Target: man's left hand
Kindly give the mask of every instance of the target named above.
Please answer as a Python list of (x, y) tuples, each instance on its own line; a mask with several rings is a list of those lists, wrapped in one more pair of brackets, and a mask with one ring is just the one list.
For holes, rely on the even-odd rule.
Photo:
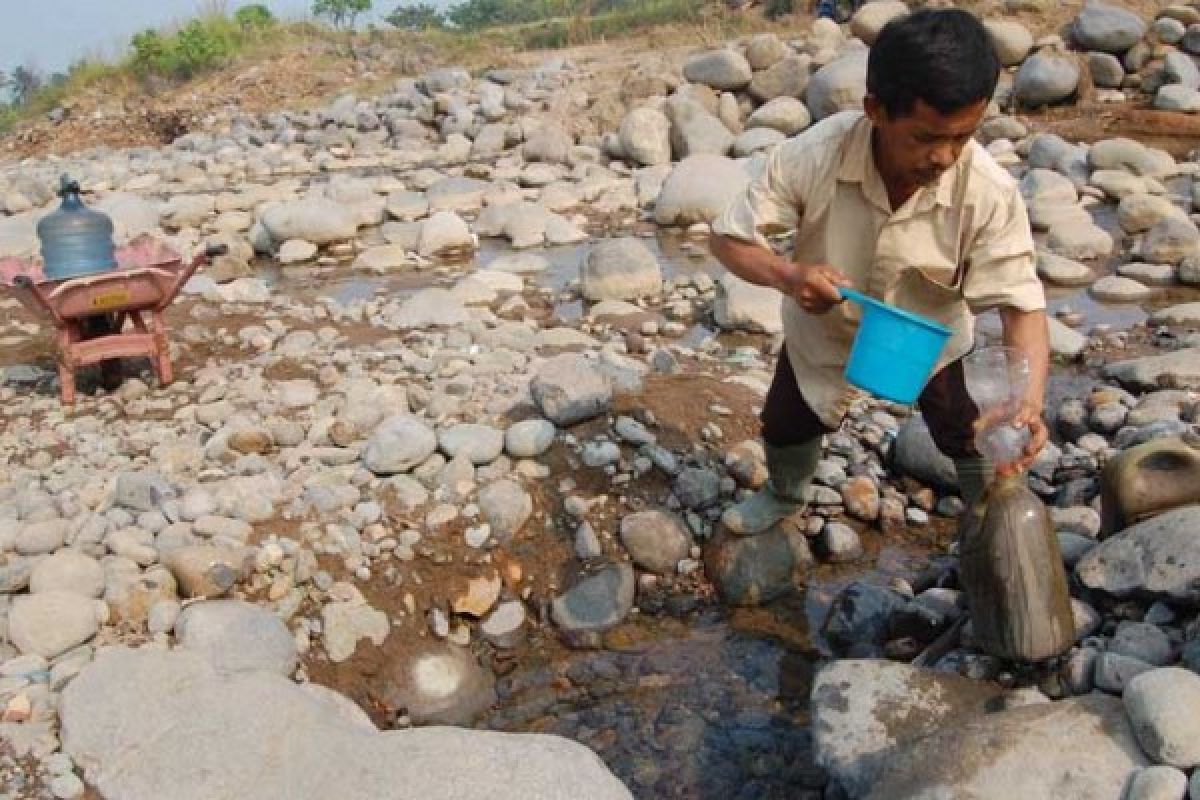
[(1013, 419), (1012, 424), (1016, 428), (1027, 427), (1030, 433), (1030, 438), (1021, 457), (1015, 461), (996, 466), (996, 477), (1004, 477), (1025, 471), (1032, 465), (1048, 441), (1049, 432), (1043, 418), (1043, 410), (1040, 405), (1025, 401)]

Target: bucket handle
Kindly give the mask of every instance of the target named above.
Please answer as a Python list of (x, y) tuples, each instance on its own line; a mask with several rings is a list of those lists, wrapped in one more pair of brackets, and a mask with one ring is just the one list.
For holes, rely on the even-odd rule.
[(855, 289), (844, 287), (839, 287), (838, 290), (843, 301), (848, 300), (852, 301), (861, 305), (866, 305), (870, 303), (872, 299)]

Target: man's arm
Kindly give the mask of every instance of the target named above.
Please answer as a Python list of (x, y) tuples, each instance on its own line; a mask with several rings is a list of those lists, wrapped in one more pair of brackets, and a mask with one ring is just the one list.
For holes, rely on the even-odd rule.
[(824, 313), (842, 301), (837, 286), (850, 286), (850, 281), (841, 273), (826, 265), (803, 265), (795, 263), (758, 244), (714, 233), (710, 238), (710, 249), (714, 256), (739, 278), (753, 284), (776, 289), (793, 298), (802, 309), (811, 313)]
[(1003, 474), (1010, 474), (1028, 469), (1049, 439), (1049, 434), (1043, 418), (1044, 403), (1049, 367), (1049, 350), (1047, 321), (1045, 310), (1024, 311), (1011, 307), (1001, 307), (999, 311), (1003, 328), (1003, 337), (1006, 345), (1016, 348), (1026, 355), (1030, 368), (1029, 383), (1023, 402), (1013, 423), (1018, 427), (1028, 426), (1031, 436), (1022, 458), (1010, 465), (1005, 465), (999, 470)]

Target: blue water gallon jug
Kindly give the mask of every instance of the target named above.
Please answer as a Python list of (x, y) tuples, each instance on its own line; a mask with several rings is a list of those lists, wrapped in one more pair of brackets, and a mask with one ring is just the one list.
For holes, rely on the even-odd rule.
[(37, 227), (44, 264), (43, 271), (47, 280), (57, 281), (105, 272), (116, 268), (113, 237), (113, 223), (107, 215), (87, 208), (81, 200), (79, 184), (63, 174), (58, 195), (63, 199), (60, 207), (42, 219)]

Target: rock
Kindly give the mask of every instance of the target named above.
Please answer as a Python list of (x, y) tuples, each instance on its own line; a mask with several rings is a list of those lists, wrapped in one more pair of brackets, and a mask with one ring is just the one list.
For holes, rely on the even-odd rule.
[(1132, 194), (1120, 200), (1117, 211), (1118, 221), (1124, 231), (1128, 233), (1139, 233), (1149, 230), (1168, 218), (1185, 218), (1185, 214), (1166, 197), (1146, 194)]
[(390, 216), (404, 222), (411, 222), (425, 217), (429, 212), (429, 201), (423, 193), (403, 190), (390, 193), (387, 197), (385, 209)]
[(1072, 57), (1048, 51), (1041, 51), (1026, 59), (1018, 70), (1014, 82), (1013, 97), (1019, 105), (1029, 108), (1035, 108), (1065, 100), (1074, 94), (1078, 86), (1080, 75), (1079, 67)]
[(400, 304), (388, 318), (388, 323), (391, 327), (401, 330), (412, 330), (439, 327), (456, 327), (466, 323), (470, 316), (461, 299), (451, 291), (436, 287), (418, 291)]
[(289, 677), (297, 665), (298, 657), (294, 638), (278, 616), (258, 606), (240, 600), (214, 600), (189, 605), (179, 616), (175, 629), (181, 647), (202, 657), (219, 672), (265, 671)]
[(1115, 244), (1112, 235), (1092, 222), (1089, 216), (1085, 215), (1080, 218), (1065, 222), (1052, 228), (1046, 242), (1046, 247), (1050, 252), (1069, 259), (1086, 260), (1096, 259), (1110, 255)]
[(431, 215), (421, 226), (417, 244), (417, 252), (424, 257), (429, 257), (474, 250), (475, 241), (466, 222), (453, 211), (440, 211)]
[(504, 434), (499, 430), (486, 425), (471, 423), (465, 423), (442, 429), (438, 434), (438, 444), (442, 451), (451, 459), (461, 456), (466, 458), (476, 465), (490, 464), (500, 456), (504, 447)]
[(700, 54), (691, 58), (685, 65), (683, 71), (684, 76), (688, 81), (706, 85), (719, 90), (735, 90), (747, 87), (753, 76), (753, 71), (748, 61), (739, 52), (729, 49), (719, 49)]
[(566, 427), (606, 412), (612, 403), (612, 386), (607, 376), (585, 357), (571, 354), (563, 354), (547, 360), (537, 371), (530, 385), (533, 398), (543, 415), (560, 427)]
[(376, 429), (369, 440), (363, 453), (363, 465), (376, 474), (387, 475), (405, 472), (422, 463), (438, 448), (437, 434), (421, 419), (407, 413), (386, 418)]
[(753, 98), (764, 103), (779, 97), (801, 98), (805, 93), (809, 82), (810, 59), (806, 56), (788, 56), (769, 68), (756, 73), (747, 91)]
[(533, 513), (533, 501), (529, 494), (516, 482), (509, 480), (501, 480), (487, 486), (480, 491), (478, 501), (482, 516), (491, 527), (492, 535), (501, 542), (506, 542), (520, 531)]
[(164, 501), (175, 496), (175, 491), (168, 481), (160, 474), (151, 472), (123, 472), (118, 475), (113, 499), (114, 505), (141, 512), (158, 510)]
[(215, 598), (227, 594), (246, 571), (246, 559), (239, 551), (232, 548), (203, 544), (178, 546), (166, 552), (162, 558), (163, 564), (173, 575), (183, 596), (187, 598)]
[(943, 491), (954, 491), (958, 485), (957, 474), (952, 460), (938, 450), (929, 432), (928, 427), (920, 415), (916, 415), (901, 427), (892, 446), (891, 458), (897, 470)]
[(574, 140), (568, 133), (556, 124), (547, 124), (540, 128), (528, 138), (522, 146), (522, 153), (527, 161), (534, 162), (569, 164), (571, 160), (571, 152), (574, 145)]
[(645, 511), (627, 515), (621, 520), (620, 533), (621, 541), (629, 552), (633, 562), (644, 569), (661, 574), (674, 574), (679, 562), (688, 556), (692, 541), (678, 518), (661, 511)]
[(1034, 42), (1033, 36), (1026, 27), (1016, 20), (1002, 19), (984, 19), (984, 25), (988, 32), (998, 55), (1003, 66), (1009, 67), (1019, 65), (1032, 50)]
[(623, 153), (634, 162), (647, 166), (670, 163), (672, 155), (670, 133), (670, 121), (661, 111), (651, 108), (639, 108), (630, 112), (623, 120), (618, 134)]
[(735, 197), (743, 191), (749, 182), (749, 175), (733, 160), (713, 155), (695, 155), (686, 158), (676, 165), (664, 183), (655, 205), (655, 218), (659, 225), (689, 226), (700, 222), (711, 223)]
[(569, 634), (582, 634), (602, 632), (620, 623), (632, 608), (635, 591), (635, 577), (633, 567), (627, 563), (606, 564), (583, 577), (564, 593), (554, 598), (551, 604), (551, 617), (558, 627)]
[(1130, 278), (1114, 275), (1107, 275), (1100, 279), (1091, 287), (1090, 292), (1096, 299), (1102, 302), (1117, 303), (1136, 303), (1145, 300), (1154, 294), (1154, 290)]
[(1095, 280), (1092, 271), (1085, 265), (1078, 262), (1039, 248), (1037, 252), (1037, 268), (1039, 276), (1045, 280), (1060, 286), (1088, 286)]
[(1170, 84), (1160, 88), (1154, 97), (1153, 108), (1164, 111), (1171, 111), (1187, 113), (1195, 113), (1200, 112), (1200, 91), (1184, 86), (1176, 84)]
[(759, 152), (766, 151), (786, 140), (787, 136), (773, 129), (760, 127), (747, 130), (736, 138), (733, 145), (732, 152), (735, 157), (744, 158)]
[(909, 11), (908, 5), (900, 0), (877, 0), (863, 4), (855, 13), (850, 22), (850, 28), (853, 35), (860, 39), (869, 46), (873, 44), (881, 31), (891, 20), (907, 15)]
[(453, 599), (452, 604), (452, 609), (454, 613), (480, 618), (486, 614), (495, 606), (503, 586), (503, 582), (499, 574), (493, 572), (489, 575), (476, 577), (469, 580), (466, 591)]
[(776, 290), (751, 284), (728, 272), (724, 272), (717, 281), (717, 291), (713, 306), (715, 321), (725, 331), (743, 330), (751, 332), (775, 334), (782, 331), (782, 304), (780, 295)]
[(1194, 533), (1200, 523), (1200, 506), (1188, 506), (1167, 512), (1134, 525), (1107, 539), (1085, 555), (1076, 566), (1076, 573), (1084, 586), (1119, 597), (1125, 597), (1133, 594), (1146, 595), (1170, 601), (1191, 603), (1200, 600), (1200, 559), (1196, 558), (1197, 542)]
[(1141, 244), (1141, 254), (1142, 258), (1153, 263), (1177, 265), (1186, 258), (1200, 256), (1200, 231), (1188, 218), (1173, 215), (1164, 218), (1146, 232)]
[(1123, 697), (1125, 709), (1141, 746), (1156, 762), (1187, 770), (1200, 763), (1200, 676), (1177, 666), (1147, 671), (1133, 678), (1128, 684)]
[(1087, 152), (1088, 163), (1094, 169), (1124, 169), (1140, 176), (1163, 177), (1173, 174), (1176, 170), (1174, 159), (1166, 152), (1149, 148), (1134, 140), (1119, 137), (1095, 142)]
[(42, 593), (18, 596), (13, 599), (8, 618), (8, 638), (22, 654), (37, 654), (50, 660), (91, 639), (98, 630), (97, 601), (74, 592), (48, 591)]
[(490, 673), (481, 667), (470, 650), (447, 643), (430, 643), (420, 645), (415, 653), (388, 666), (388, 687), (383, 694), (382, 700), (389, 708), (404, 709), (414, 724), (468, 726), (496, 701), (494, 679)]
[(1176, 284), (1176, 268), (1169, 264), (1148, 264), (1137, 262), (1132, 262), (1118, 267), (1119, 275), (1136, 281), (1148, 287), (1168, 287)]
[(764, 128), (775, 130), (787, 136), (792, 136), (806, 129), (811, 124), (811, 116), (802, 102), (795, 98), (785, 96), (776, 98), (766, 103), (753, 112), (747, 120), (747, 129)]
[(892, 614), (907, 605), (907, 598), (892, 589), (856, 581), (840, 591), (831, 604), (821, 628), (822, 634), (837, 651), (847, 651), (856, 646), (871, 645), (882, 647), (888, 635), (889, 620)]
[(1150, 322), (1155, 325), (1195, 326), (1200, 322), (1200, 302), (1191, 302), (1160, 309), (1150, 314)]
[(809, 83), (806, 98), (806, 104), (814, 119), (820, 120), (837, 112), (862, 108), (862, 100), (866, 92), (867, 50), (855, 50), (827, 64), (816, 72)]
[(1144, 357), (1110, 364), (1105, 369), (1106, 377), (1117, 380), (1128, 387), (1143, 389), (1174, 388), (1200, 388), (1200, 348), (1185, 348), (1161, 355)]
[[(889, 756), (895, 749), (945, 729), (954, 729), (961, 721), (986, 712), (1003, 691), (998, 685), (881, 660), (832, 660), (816, 673), (811, 694), (812, 726), (817, 763), (829, 773), (832, 784), (854, 798), (868, 793)], [(902, 792), (894, 797), (908, 796)]]
[(1082, 355), (1087, 345), (1087, 337), (1068, 327), (1054, 317), (1047, 317), (1050, 348), (1053, 355), (1069, 359), (1074, 359)]
[[(101, 796), (131, 798), (170, 797), (174, 800), (204, 800), (215, 797), (281, 797), (309, 800), (335, 795), (343, 800), (366, 800), (402, 789), (418, 797), (496, 798), (499, 779), (507, 793), (529, 800), (576, 797), (592, 800), (629, 800), (630, 794), (587, 748), (556, 737), (522, 736), (446, 728), (377, 732), (360, 710), (342, 696), (315, 686), (303, 686), (269, 673), (241, 673), (220, 677), (201, 658), (189, 653), (111, 648), (70, 682), (62, 697), (62, 745)], [(448, 686), (436, 677), (451, 674), (436, 663), (430, 671), (434, 692)]]
[(747, 44), (745, 51), (745, 58), (752, 69), (756, 71), (767, 69), (786, 57), (790, 52), (788, 46), (773, 33), (765, 33), (753, 36)]
[(382, 646), (390, 631), (390, 623), (386, 614), (373, 608), (364, 601), (331, 602), (322, 609), (322, 621), (323, 641), (330, 660), (337, 664), (353, 656), (361, 639), (368, 639), (377, 646)]
[(1121, 88), (1126, 76), (1125, 69), (1120, 59), (1110, 53), (1098, 52), (1088, 53), (1088, 68), (1094, 84), (1099, 87), (1117, 89)]
[[(793, 574), (798, 562), (796, 537), (804, 538), (799, 534), (790, 536), (778, 526), (763, 533), (753, 536), (720, 535), (708, 544), (704, 552), (706, 574), (712, 580), (725, 603), (736, 606), (756, 606), (768, 603), (794, 589)], [(800, 552), (802, 559), (806, 554), (805, 550)]]
[(518, 601), (509, 601), (500, 604), (484, 619), (480, 626), (480, 631), (484, 638), (494, 646), (503, 649), (510, 649), (517, 646), (524, 639), (527, 616), (524, 605)]
[(620, 237), (597, 242), (588, 252), (580, 269), (581, 289), (585, 298), (592, 301), (613, 300), (634, 300), (659, 293), (662, 288), (662, 270), (655, 256), (639, 239), (632, 237)]
[(104, 593), (105, 582), (104, 569), (98, 561), (80, 552), (72, 550), (62, 550), (38, 562), (30, 575), (29, 586), (30, 592), (35, 594), (54, 591), (72, 592), (86, 597), (97, 598)]
[(822, 528), (819, 540), (820, 546), (820, 551), (830, 563), (841, 563), (855, 560), (863, 556), (863, 547), (860, 539), (856, 531), (848, 525), (834, 521), (828, 521)]
[(975, 797), (980, 798), (1053, 797), (1065, 800), (1120, 800), (1133, 772), (1146, 765), (1117, 699), (1094, 694), (1058, 702), (1030, 705), (1011, 710), (968, 717), (913, 742), (893, 749), (866, 799), (877, 800), (900, 797)]
[(511, 426), (505, 433), (505, 451), (514, 458), (534, 458), (541, 455), (547, 451), (553, 443), (556, 432), (554, 424), (543, 418), (520, 421)]
[(14, 548), (19, 554), (29, 556), (46, 554), (54, 552), (63, 546), (65, 542), (70, 529), (69, 521), (61, 519), (50, 519), (41, 521), (26, 523), (19, 528), (13, 543)]
[(1165, 57), (1164, 70), (1166, 80), (1171, 84), (1177, 84), (1192, 90), (1200, 89), (1200, 71), (1191, 55), (1177, 51), (1168, 51)]
[(729, 152), (735, 140), (735, 136), (718, 117), (714, 115), (697, 102), (683, 98), (676, 97), (667, 102), (666, 115), (671, 124), (671, 140), (673, 153), (676, 158), (684, 159), (690, 156), (706, 154), (710, 155), (723, 156)]
[(1124, 621), (1119, 624), (1116, 632), (1109, 645), (1108, 652), (1138, 658), (1153, 666), (1165, 666), (1170, 663), (1173, 649), (1169, 637), (1154, 624)]
[(1181, 771), (1175, 768), (1166, 766), (1153, 766), (1137, 771), (1130, 785), (1125, 800), (1182, 800), (1187, 796), (1188, 788), (1187, 776)]
[(1074, 21), (1071, 31), (1072, 38), (1084, 49), (1115, 53), (1122, 53), (1132, 47), (1145, 35), (1147, 27), (1144, 21), (1136, 14), (1122, 7), (1110, 5), (1093, 0), (1089, 0)]
[(308, 197), (302, 199), (269, 205), (262, 213), (261, 222), (273, 241), (282, 242), (293, 239), (300, 239), (318, 245), (352, 239), (356, 235), (358, 224), (351, 209), (339, 203), (323, 197)]

